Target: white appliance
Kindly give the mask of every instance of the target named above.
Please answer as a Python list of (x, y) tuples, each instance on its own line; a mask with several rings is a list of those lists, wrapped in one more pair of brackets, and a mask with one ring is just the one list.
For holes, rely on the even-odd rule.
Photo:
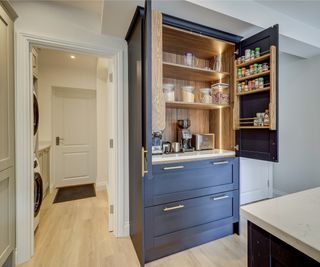
[(42, 180), (40, 167), (39, 162), (36, 156), (34, 158), (34, 226), (33, 224), (34, 231), (35, 231), (39, 224), (40, 216), (40, 210), (42, 202), (43, 196), (43, 184)]

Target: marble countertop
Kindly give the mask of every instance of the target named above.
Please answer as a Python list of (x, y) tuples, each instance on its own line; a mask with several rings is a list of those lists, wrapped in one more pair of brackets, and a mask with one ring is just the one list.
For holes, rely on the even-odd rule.
[(235, 152), (226, 150), (215, 149), (213, 150), (209, 150), (190, 152), (172, 154), (154, 155), (152, 157), (152, 164), (154, 165), (159, 164), (163, 164), (181, 162), (199, 160), (209, 159), (220, 158), (229, 157), (233, 157), (235, 156)]
[(41, 151), (47, 148), (51, 147), (51, 142), (49, 141), (39, 141), (39, 143), (38, 150)]
[(292, 194), (287, 195), (277, 198), (263, 201), (241, 207), (240, 211), (242, 216), (253, 223), (304, 253), (314, 259), (320, 262), (320, 187)]

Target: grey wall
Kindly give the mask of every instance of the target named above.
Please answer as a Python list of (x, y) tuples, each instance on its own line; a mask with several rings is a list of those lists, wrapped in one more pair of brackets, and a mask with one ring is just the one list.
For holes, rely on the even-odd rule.
[(280, 103), (279, 108), (280, 137), (279, 158), (279, 163), (275, 164), (274, 173), (274, 182), (275, 194), (289, 193), (299, 191), (313, 187), (320, 186), (320, 158), (318, 152), (320, 148), (320, 103), (320, 56), (306, 60), (285, 54), (280, 54), (280, 74), (279, 99)]

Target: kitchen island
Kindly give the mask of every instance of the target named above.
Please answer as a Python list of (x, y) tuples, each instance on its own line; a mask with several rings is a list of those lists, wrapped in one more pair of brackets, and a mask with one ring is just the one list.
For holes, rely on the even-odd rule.
[(312, 189), (252, 204), (242, 207), (240, 211), (242, 216), (248, 220), (248, 267), (278, 266), (287, 267), (307, 267), (320, 266), (320, 187)]

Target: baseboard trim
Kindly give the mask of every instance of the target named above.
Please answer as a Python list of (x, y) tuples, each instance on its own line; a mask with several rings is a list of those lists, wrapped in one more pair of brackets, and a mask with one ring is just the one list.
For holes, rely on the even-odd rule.
[(102, 191), (107, 190), (107, 183), (106, 181), (102, 181), (100, 182), (96, 182), (95, 187), (97, 192), (98, 191)]
[(124, 225), (123, 234), (123, 236), (127, 237), (128, 235), (129, 237), (130, 231), (130, 222), (128, 221), (126, 221)]
[(289, 194), (288, 193), (275, 189), (273, 189), (273, 196), (274, 198), (282, 196)]

